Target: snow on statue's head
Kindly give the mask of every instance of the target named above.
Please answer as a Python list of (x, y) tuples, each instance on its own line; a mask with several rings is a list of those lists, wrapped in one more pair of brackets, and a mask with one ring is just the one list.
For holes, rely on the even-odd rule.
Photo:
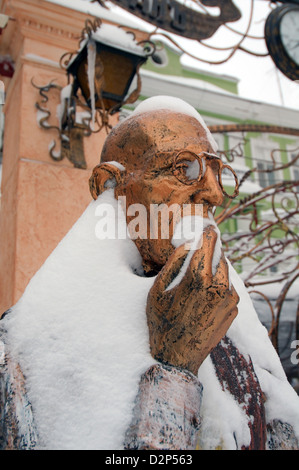
[[(123, 165), (128, 171), (160, 165), (165, 167), (168, 162), (168, 153), (185, 148), (199, 150), (199, 145), (201, 150), (212, 152), (217, 151), (217, 145), (201, 117), (192, 106), (177, 98), (157, 96), (144, 101), (135, 110), (132, 114), (113, 129), (107, 138), (101, 156), (101, 162), (109, 162), (115, 160)], [(158, 153), (165, 152), (161, 158)]]
[[(126, 209), (133, 205), (140, 204), (146, 208), (148, 216), (147, 230), (150, 230), (150, 208), (152, 204), (160, 205), (165, 204), (170, 208), (174, 203), (180, 207), (202, 205), (202, 216), (208, 218), (212, 208), (223, 203), (223, 193), (217, 178), (219, 160), (215, 154), (217, 146), (204, 122), (194, 108), (180, 99), (169, 97), (158, 96), (147, 100), (140, 104), (131, 115), (114, 128), (106, 139), (101, 156), (101, 163), (94, 169), (90, 182), (91, 194), (95, 200), (107, 187), (111, 187), (112, 179), (115, 186), (115, 198), (126, 196)], [(169, 226), (169, 237), (159, 236), (153, 239), (147, 231), (147, 235), (134, 240), (143, 259), (145, 272), (158, 272), (165, 263), (175, 248), (171, 242), (174, 228)], [(183, 164), (190, 158), (194, 158), (194, 163), (204, 175), (196, 180), (196, 184), (186, 184), (179, 173), (184, 171)], [(209, 154), (209, 159), (202, 163), (195, 161), (198, 155)], [(128, 225), (132, 218), (127, 214)]]

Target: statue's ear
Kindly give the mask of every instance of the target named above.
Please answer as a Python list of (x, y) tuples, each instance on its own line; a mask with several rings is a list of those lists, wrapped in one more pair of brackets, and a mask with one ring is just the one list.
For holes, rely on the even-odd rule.
[(116, 162), (111, 162), (109, 163), (102, 163), (98, 165), (94, 168), (91, 176), (89, 180), (89, 184), (90, 190), (92, 197), (96, 200), (99, 195), (103, 193), (106, 189), (116, 187), (122, 180), (125, 173), (125, 168), (121, 165)]

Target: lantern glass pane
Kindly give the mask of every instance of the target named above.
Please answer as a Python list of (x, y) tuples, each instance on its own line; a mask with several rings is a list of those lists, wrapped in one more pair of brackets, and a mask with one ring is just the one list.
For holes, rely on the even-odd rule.
[[(132, 81), (135, 75), (138, 64), (147, 61), (144, 57), (106, 46), (98, 43), (95, 67), (95, 72), (96, 80), (95, 89), (101, 90), (102, 98), (105, 109), (108, 110), (114, 106), (123, 102), (126, 96)], [(90, 106), (90, 92), (87, 73), (88, 69), (87, 56), (86, 50), (84, 53), (78, 56), (73, 66), (69, 71), (76, 76), (77, 81), (82, 91), (84, 98)], [(96, 108), (102, 108), (102, 102), (96, 94)]]
[[(135, 65), (133, 61), (129, 56), (114, 54), (105, 50), (101, 50), (100, 58), (104, 67), (103, 94), (106, 109), (109, 108), (117, 103), (122, 101), (126, 94), (128, 89), (128, 83), (130, 84), (135, 72)], [(119, 97), (118, 101), (110, 99), (110, 95), (114, 95)], [(95, 106), (100, 106), (99, 101)]]

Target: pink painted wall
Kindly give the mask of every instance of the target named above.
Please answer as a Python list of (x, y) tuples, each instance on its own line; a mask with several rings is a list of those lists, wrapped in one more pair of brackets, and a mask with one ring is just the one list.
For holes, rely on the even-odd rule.
[[(32, 277), (82, 213), (91, 200), (88, 185), (88, 180), (94, 166), (99, 163), (100, 152), (106, 136), (105, 131), (85, 139), (85, 156), (87, 163), (87, 170), (76, 169), (70, 161), (55, 162), (50, 158), (48, 150), (49, 142), (58, 135), (53, 131), (46, 131), (38, 126), (35, 102), (39, 100), (39, 92), (31, 85), (31, 78), (39, 86), (45, 85), (54, 79), (63, 87), (67, 84), (65, 73), (55, 65), (64, 52), (77, 49), (79, 37), (87, 16), (40, 0), (3, 0), (0, 4), (2, 13), (11, 15), (17, 21), (11, 21), (0, 37), (0, 54), (10, 54), (15, 62), (15, 72), (12, 80), (5, 80), (7, 95), (5, 107), (5, 126), (0, 219), (0, 315), (18, 300)], [(60, 99), (58, 91), (51, 93), (51, 108), (54, 119), (53, 124), (58, 124), (55, 111)], [(47, 63), (41, 61), (38, 57), (52, 61)], [(113, 124), (117, 123), (117, 117), (113, 117)]]

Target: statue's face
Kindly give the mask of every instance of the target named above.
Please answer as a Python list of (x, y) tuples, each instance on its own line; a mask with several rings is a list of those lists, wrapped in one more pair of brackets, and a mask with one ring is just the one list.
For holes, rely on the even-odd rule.
[(116, 188), (115, 195), (126, 197), (128, 227), (137, 214), (129, 211), (129, 207), (136, 204), (140, 204), (146, 209), (147, 219), (146, 238), (142, 227), (143, 238), (138, 238), (134, 240), (143, 259), (145, 270), (149, 272), (156, 272), (161, 269), (175, 248), (171, 242), (174, 230), (172, 217), (168, 218), (169, 231), (165, 239), (165, 227), (161, 228), (161, 218), (154, 221), (161, 230), (156, 231), (154, 236), (150, 229), (153, 224), (153, 205), (167, 204), (168, 208), (174, 204), (182, 210), (188, 206), (193, 214), (198, 214), (198, 204), (202, 205), (202, 216), (206, 218), (214, 206), (220, 205), (223, 201), (223, 191), (218, 177), (220, 161), (217, 157), (212, 155), (214, 151), (203, 127), (195, 118), (172, 112), (147, 113), (129, 121), (127, 128), (122, 129), (116, 139), (112, 138), (113, 145), (107, 145), (103, 152), (102, 161), (117, 160), (125, 166), (126, 174), (123, 180)]

